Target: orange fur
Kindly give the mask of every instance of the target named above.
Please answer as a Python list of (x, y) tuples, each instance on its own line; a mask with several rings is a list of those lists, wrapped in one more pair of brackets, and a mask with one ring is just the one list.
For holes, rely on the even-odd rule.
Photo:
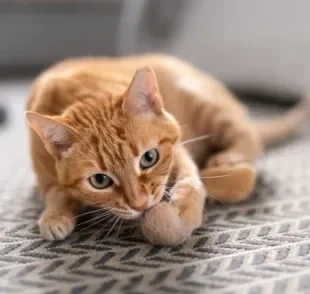
[[(147, 209), (159, 203), (167, 186), (172, 186), (170, 204), (177, 209), (180, 220), (189, 233), (201, 225), (205, 194), (205, 190), (199, 177), (198, 165), (207, 190), (221, 201), (233, 202), (246, 198), (255, 183), (255, 170), (252, 163), (262, 151), (264, 144), (261, 130), (249, 120), (246, 110), (221, 83), (184, 62), (172, 57), (157, 55), (145, 55), (140, 57), (117, 58), (83, 58), (61, 62), (41, 74), (34, 83), (27, 106), (27, 119), (31, 127), (30, 132), (31, 155), (39, 186), (45, 197), (46, 206), (39, 223), (42, 235), (48, 239), (63, 239), (74, 229), (76, 216), (81, 206), (87, 204), (110, 209), (112, 213), (127, 219), (138, 217)], [(158, 149), (159, 161), (149, 169), (141, 169), (139, 165), (142, 154), (154, 148)], [(113, 180), (113, 184), (105, 189), (99, 190), (92, 187), (88, 178), (97, 173), (103, 173)], [(304, 110), (299, 110), (296, 121), (286, 118), (291, 129), (285, 128), (280, 135), (272, 134), (273, 141), (291, 134), (306, 115)], [(210, 133), (209, 139), (182, 145), (179, 140), (185, 140)], [(208, 176), (222, 174), (228, 171), (233, 178), (220, 178), (213, 182)]]

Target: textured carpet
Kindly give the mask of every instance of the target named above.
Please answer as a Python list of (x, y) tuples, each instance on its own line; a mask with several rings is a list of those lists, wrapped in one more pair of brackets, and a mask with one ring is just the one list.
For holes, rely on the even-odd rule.
[[(123, 224), (121, 228), (117, 228), (105, 239), (109, 227), (98, 232), (102, 224), (91, 226), (91, 222), (80, 225), (69, 239), (63, 242), (44, 242), (39, 235), (36, 221), (42, 207), (36, 192), (27, 153), (27, 138), (22, 113), (27, 83), (15, 83), (0, 83), (1, 101), (9, 109), (10, 121), (6, 126), (0, 128), (0, 170), (1, 174), (0, 213), (0, 293), (154, 293), (274, 293), (310, 293), (310, 159), (309, 152), (310, 134), (306, 134), (297, 140), (269, 152), (257, 163), (261, 175), (253, 197), (248, 201), (238, 205), (230, 206), (215, 204), (207, 206), (204, 225), (183, 245), (175, 248), (153, 247), (144, 241), (138, 229), (129, 223)], [(254, 112), (260, 116), (262, 108), (254, 106)], [(92, 216), (86, 215), (80, 222), (89, 220)], [(269, 108), (263, 108), (263, 113), (272, 112)]]

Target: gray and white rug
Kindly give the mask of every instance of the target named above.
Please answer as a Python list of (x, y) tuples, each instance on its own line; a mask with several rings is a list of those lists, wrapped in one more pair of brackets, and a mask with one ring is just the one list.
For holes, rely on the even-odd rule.
[[(257, 163), (261, 175), (254, 196), (248, 201), (238, 205), (230, 206), (215, 204), (206, 207), (205, 220), (204, 225), (184, 245), (174, 248), (154, 247), (144, 241), (138, 229), (128, 223), (116, 228), (112, 234), (105, 238), (109, 228), (93, 236), (101, 226), (97, 225), (87, 228), (92, 222), (79, 226), (68, 240), (61, 242), (45, 242), (40, 236), (35, 222), (43, 206), (36, 196), (36, 191), (28, 157), (26, 129), (23, 118), (24, 100), (28, 83), (13, 83), (0, 83), (0, 99), (10, 112), (10, 122), (4, 127), (0, 128), (0, 262), (0, 293), (154, 293), (252, 293), (310, 293), (310, 136), (309, 132), (302, 137), (286, 145), (270, 151)], [(89, 220), (85, 217), (80, 222)]]

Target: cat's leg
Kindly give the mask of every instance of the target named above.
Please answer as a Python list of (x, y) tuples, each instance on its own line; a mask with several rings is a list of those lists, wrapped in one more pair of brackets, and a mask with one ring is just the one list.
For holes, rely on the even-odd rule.
[(44, 196), (45, 204), (45, 208), (39, 220), (39, 224), (40, 232), (43, 237), (48, 240), (60, 240), (64, 239), (74, 230), (76, 223), (77, 219), (76, 217), (80, 208), (80, 203), (76, 200), (71, 198), (64, 188), (57, 186), (52, 186), (45, 191)]
[(189, 235), (193, 230), (197, 228), (202, 224), (204, 205), (206, 196), (206, 192), (204, 186), (199, 177), (199, 172), (197, 166), (191, 158), (186, 150), (180, 147), (180, 149), (176, 155), (176, 166), (177, 172), (174, 186), (173, 187), (170, 192), (171, 197), (170, 204), (176, 207), (179, 216)]
[(259, 137), (254, 128), (251, 128), (250, 123), (245, 119), (241, 120), (219, 113), (217, 119), (216, 125), (211, 132), (213, 139), (212, 143), (214, 147), (221, 150), (211, 156), (206, 162), (205, 169), (201, 170), (201, 175), (206, 186), (208, 192), (219, 201), (233, 203), (246, 199), (253, 189), (256, 179), (256, 170), (254, 164), (255, 160), (261, 152), (262, 149)]
[(55, 159), (48, 153), (41, 140), (34, 131), (30, 128), (30, 146), (32, 162), (40, 192), (44, 201), (45, 208), (40, 217), (38, 223), (41, 235), (48, 240), (60, 240), (66, 238), (74, 229), (77, 219), (76, 217), (81, 207), (80, 202), (72, 197), (68, 190), (59, 183), (55, 167)]
[[(204, 169), (201, 172), (202, 181), (205, 183), (207, 191), (220, 201), (227, 202), (236, 202), (245, 199), (250, 193), (254, 187), (256, 176), (256, 171), (253, 163), (262, 151), (261, 141), (256, 130), (251, 124), (248, 118), (247, 111), (224, 86), (217, 82), (214, 90), (210, 90), (211, 86), (204, 83), (204, 78), (197, 87), (189, 88), (183, 87), (178, 96), (187, 107), (183, 111), (183, 117), (190, 117), (196, 119), (191, 119), (190, 124), (195, 136), (209, 135), (210, 136), (206, 141), (193, 143), (204, 145), (215, 152), (212, 156), (207, 158)], [(222, 175), (227, 175), (227, 177), (217, 177)], [(206, 157), (210, 155), (206, 150)]]

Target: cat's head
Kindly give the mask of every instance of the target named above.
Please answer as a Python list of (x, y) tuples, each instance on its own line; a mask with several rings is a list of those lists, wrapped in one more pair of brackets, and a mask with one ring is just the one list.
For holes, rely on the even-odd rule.
[(128, 89), (122, 96), (114, 97), (93, 97), (73, 104), (60, 116), (44, 116), (29, 111), (26, 115), (27, 119), (33, 129), (40, 137), (46, 149), (55, 158), (58, 181), (67, 188), (68, 192), (86, 204), (111, 209), (112, 213), (127, 219), (135, 218), (141, 215), (143, 211), (157, 203), (162, 199), (174, 160), (174, 154), (180, 139), (180, 129), (174, 118), (164, 110), (162, 100), (158, 90), (155, 74), (150, 68), (146, 67), (137, 71)]

